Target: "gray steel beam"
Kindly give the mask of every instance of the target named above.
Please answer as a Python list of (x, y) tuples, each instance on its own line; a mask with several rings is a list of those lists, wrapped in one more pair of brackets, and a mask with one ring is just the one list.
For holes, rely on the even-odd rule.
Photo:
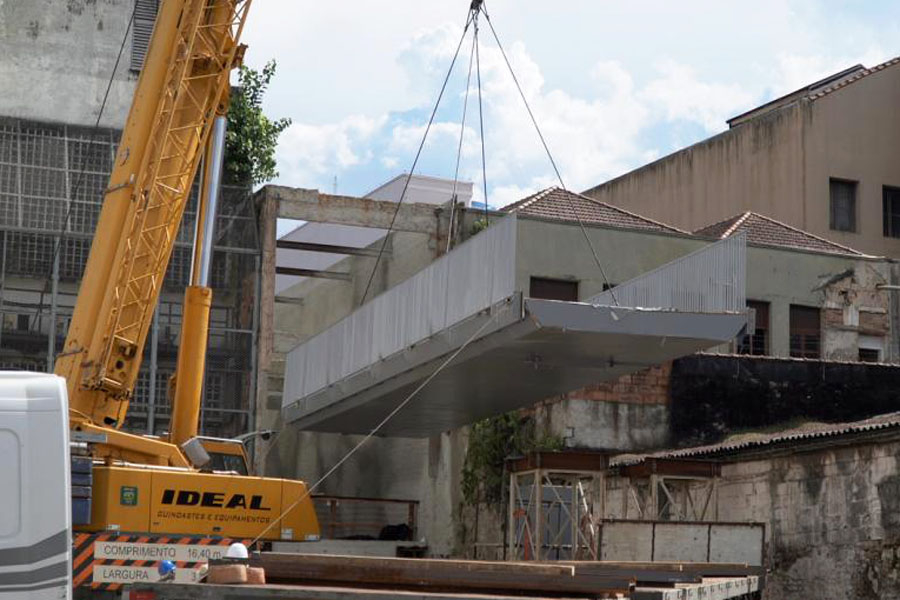
[(351, 281), (351, 274), (343, 272), (320, 270), (286, 267), (276, 267), (275, 274), (295, 276), (320, 278), (344, 281)]
[[(365, 248), (327, 244), (308, 242), (294, 241), (281, 239), (275, 244), (279, 248), (284, 249), (326, 253), (340, 254), (371, 257), (377, 257), (379, 253), (378, 248)], [(386, 249), (383, 254), (389, 255), (390, 251)]]
[(394, 218), (398, 203), (350, 196), (323, 194), (316, 190), (270, 185), (266, 185), (256, 193), (257, 203), (274, 199), (278, 204), (278, 217), (306, 221), (321, 222), (400, 231), (422, 233), (434, 235), (438, 232), (438, 206), (417, 203), (404, 203)]

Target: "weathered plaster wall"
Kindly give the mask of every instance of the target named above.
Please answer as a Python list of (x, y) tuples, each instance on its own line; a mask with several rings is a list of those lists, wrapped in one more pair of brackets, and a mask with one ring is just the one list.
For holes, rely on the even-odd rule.
[[(896, 133), (900, 128), (900, 119), (895, 100), (900, 92), (900, 65), (894, 65), (865, 77), (813, 102), (803, 140), (805, 156), (804, 167), (804, 181), (805, 228), (832, 240), (873, 254), (900, 257), (900, 239), (883, 236), (882, 201), (882, 186), (900, 186), (900, 173), (895, 158), (900, 150), (900, 140)], [(837, 232), (829, 229), (829, 176), (857, 181), (857, 232)]]
[(669, 425), (670, 376), (671, 363), (627, 375), (613, 381), (590, 386), (538, 404), (534, 409), (536, 420), (547, 433), (563, 438), (568, 446), (582, 448), (618, 450), (625, 451), (663, 447), (670, 443)]
[(584, 192), (589, 196), (691, 231), (727, 218), (750, 208), (801, 227), (805, 224), (802, 203), (796, 200), (803, 197), (803, 163), (802, 131), (806, 109), (791, 107), (776, 112), (715, 136)]
[[(134, 4), (131, 0), (28, 0), (0, 2), (0, 76), (5, 92), (0, 97), (0, 115), (88, 126), (94, 125)], [(138, 75), (130, 70), (130, 33), (101, 123), (105, 127), (121, 128), (125, 122)]]
[(815, 452), (724, 465), (718, 500), (719, 517), (723, 520), (766, 522), (770, 562), (773, 571), (767, 581), (767, 599), (774, 600), (801, 598), (834, 599), (883, 599), (900, 597), (900, 465), (900, 445), (897, 441), (828, 449)]
[[(752, 120), (586, 191), (586, 195), (692, 231), (750, 209), (827, 238), (874, 255), (900, 257), (900, 239), (885, 237), (882, 230), (882, 185), (900, 186), (900, 174), (894, 158), (900, 153), (900, 139), (896, 134), (900, 121), (894, 102), (900, 90), (900, 65), (891, 66), (814, 101), (804, 100)], [(829, 226), (829, 177), (858, 181), (857, 232), (833, 232)]]

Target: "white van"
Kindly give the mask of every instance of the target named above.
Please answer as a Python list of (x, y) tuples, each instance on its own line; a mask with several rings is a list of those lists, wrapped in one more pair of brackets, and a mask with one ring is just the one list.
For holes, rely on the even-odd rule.
[(0, 371), (0, 600), (69, 600), (72, 596), (71, 498), (70, 494), (68, 408), (65, 381), (58, 376), (40, 373)]

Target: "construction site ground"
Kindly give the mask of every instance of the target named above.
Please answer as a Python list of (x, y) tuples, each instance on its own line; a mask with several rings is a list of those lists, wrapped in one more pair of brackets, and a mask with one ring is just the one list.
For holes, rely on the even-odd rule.
[[(133, 584), (129, 589), (134, 599), (171, 600), (245, 600), (275, 598), (291, 600), (378, 600), (394, 597), (423, 600), (541, 598), (626, 598), (646, 600), (724, 600), (734, 598), (756, 598), (763, 587), (764, 569), (743, 564), (659, 562), (563, 561), (513, 562), (308, 555), (263, 553), (252, 556), (249, 564), (265, 571), (266, 585), (235, 585), (152, 583)], [(217, 561), (212, 561), (210, 569), (216, 568)]]
[[(522, 595), (507, 595), (464, 593), (443, 593), (388, 589), (366, 589), (342, 587), (324, 587), (281, 585), (254, 585), (158, 584), (135, 584), (128, 589), (132, 592), (153, 592), (156, 600), (264, 600), (272, 599), (291, 600), (384, 600), (390, 598), (400, 598), (405, 600), (523, 600)], [(637, 587), (627, 596), (615, 595), (596, 596), (600, 598), (609, 597), (630, 598), (636, 600), (717, 600), (755, 598), (760, 589), (759, 577), (755, 576), (740, 577), (704, 578), (701, 583), (675, 584), (669, 587)], [(526, 596), (531, 600), (571, 598), (566, 596)]]

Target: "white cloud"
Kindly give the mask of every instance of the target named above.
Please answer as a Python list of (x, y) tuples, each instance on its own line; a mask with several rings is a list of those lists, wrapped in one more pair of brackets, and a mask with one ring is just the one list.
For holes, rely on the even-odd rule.
[[(652, 9), (573, 0), (564, 27), (558, 20), (558, 11), (541, 2), (495, 0), (490, 8), (512, 64), (568, 188), (582, 190), (645, 163), (678, 146), (725, 128), (725, 118), (859, 61), (870, 66), (885, 58), (879, 47), (890, 35), (874, 36), (871, 25), (847, 28), (844, 23), (832, 23), (816, 2), (765, 0), (758, 10), (706, 0), (678, 8), (660, 0), (647, 0)], [(314, 5), (301, 29), (278, 25), (266, 34), (304, 37), (303, 60), (287, 52), (288, 70), (280, 68), (272, 92), (282, 107), (293, 106), (284, 90), (292, 86), (299, 111), (314, 101), (325, 107), (309, 119), (299, 118), (285, 134), (278, 152), (282, 183), (307, 187), (329, 185), (333, 175), (343, 170), (342, 182), (356, 176), (358, 188), (370, 188), (411, 164), (440, 85), (461, 33), (457, 11), (440, 4), (398, 0), (389, 16), (365, 2), (351, 12), (337, 5)], [(484, 27), (481, 54), (488, 180), (494, 205), (506, 204), (557, 181), (501, 55)], [(459, 119), (469, 44), (465, 43), (426, 148), (429, 167), (447, 160), (447, 172), (452, 174), (459, 137)], [(477, 98), (471, 88), (461, 176), (476, 182), (476, 199), (481, 197), (481, 142), (478, 131)], [(824, 45), (836, 30), (850, 31), (857, 44)], [(640, 38), (654, 43), (637, 42), (632, 25), (640, 22)]]
[(315, 184), (322, 185), (324, 175), (326, 180), (341, 170), (372, 160), (372, 152), (365, 147), (384, 125), (386, 118), (371, 118), (357, 115), (348, 117), (338, 123), (332, 124), (315, 125), (304, 123), (294, 123), (282, 134), (277, 150), (277, 162), (280, 173), (279, 182), (287, 185), (308, 186)]
[(694, 69), (670, 60), (663, 60), (657, 66), (660, 77), (651, 82), (643, 89), (641, 94), (651, 107), (661, 110), (667, 121), (687, 120), (701, 124), (709, 133), (723, 129), (726, 120), (740, 109), (750, 108), (754, 100), (754, 94), (736, 84), (709, 83), (700, 80)]
[[(413, 157), (421, 143), (427, 124), (400, 123), (392, 128), (388, 148), (390, 152), (402, 154), (406, 156)], [(459, 143), (460, 123), (437, 122), (432, 124), (426, 139), (425, 149), (440, 145), (448, 148), (452, 147), (454, 157)], [(479, 138), (477, 133), (471, 126), (467, 125), (463, 139), (462, 156), (474, 156), (478, 151)]]

